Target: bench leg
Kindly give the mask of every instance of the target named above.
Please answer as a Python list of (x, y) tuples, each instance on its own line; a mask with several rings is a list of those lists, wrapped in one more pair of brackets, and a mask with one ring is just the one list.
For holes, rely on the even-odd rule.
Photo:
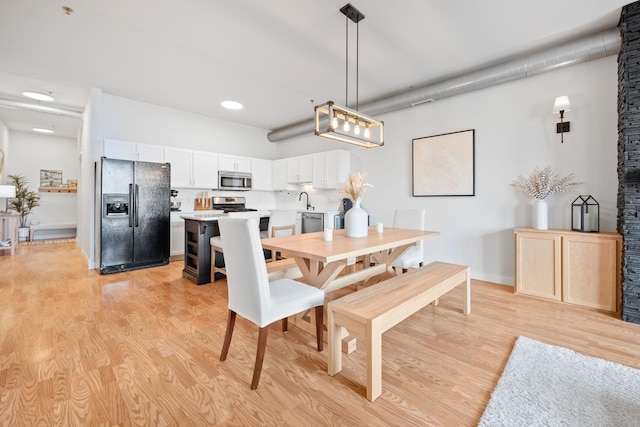
[(328, 373), (332, 376), (336, 374), (342, 370), (342, 362), (341, 339), (341, 327), (335, 323), (333, 312), (329, 307), (327, 315), (328, 345)]
[(374, 321), (367, 324), (366, 336), (367, 340), (367, 399), (373, 401), (381, 395), (382, 381), (381, 364), (382, 354), (381, 356), (382, 333), (380, 329), (380, 325)]
[(470, 272), (468, 268), (466, 272), (465, 296), (465, 300), (463, 309), (463, 313), (466, 315), (470, 314), (471, 310), (471, 297), (470, 276)]

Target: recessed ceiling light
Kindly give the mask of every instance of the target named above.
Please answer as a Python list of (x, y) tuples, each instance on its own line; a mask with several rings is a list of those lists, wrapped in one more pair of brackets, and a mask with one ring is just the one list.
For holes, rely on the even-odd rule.
[(50, 95), (45, 93), (30, 91), (27, 91), (23, 92), (23, 95), (29, 98), (42, 101), (54, 101), (55, 99)]
[(227, 109), (234, 110), (239, 110), (243, 109), (243, 105), (241, 103), (234, 101), (228, 100), (226, 100), (221, 102), (221, 106)]
[(51, 129), (43, 128), (36, 128), (38, 127), (31, 129), (35, 132), (49, 134), (55, 133), (55, 131)]

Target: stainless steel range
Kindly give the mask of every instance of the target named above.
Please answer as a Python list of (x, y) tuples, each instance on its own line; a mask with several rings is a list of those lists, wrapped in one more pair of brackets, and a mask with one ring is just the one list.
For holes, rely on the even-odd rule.
[(212, 210), (223, 210), (225, 213), (234, 212), (257, 211), (257, 209), (247, 208), (246, 205), (246, 198), (241, 196), (235, 197), (212, 197)]

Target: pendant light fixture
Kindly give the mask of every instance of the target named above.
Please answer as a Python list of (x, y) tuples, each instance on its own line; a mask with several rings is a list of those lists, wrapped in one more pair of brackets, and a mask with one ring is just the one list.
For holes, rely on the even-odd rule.
[(348, 36), (349, 20), (355, 23), (357, 31), (356, 62), (356, 99), (355, 110), (338, 105), (331, 101), (315, 107), (315, 135), (324, 137), (369, 148), (378, 147), (384, 145), (383, 122), (372, 118), (357, 111), (359, 106), (358, 91), (359, 41), (359, 23), (365, 16), (352, 5), (348, 3), (339, 10), (346, 16), (346, 95), (345, 104), (348, 105), (348, 65), (349, 61)]

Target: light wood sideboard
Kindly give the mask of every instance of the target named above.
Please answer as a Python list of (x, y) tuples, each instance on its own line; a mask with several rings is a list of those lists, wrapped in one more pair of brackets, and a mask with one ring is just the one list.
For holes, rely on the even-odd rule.
[(621, 266), (622, 236), (617, 233), (602, 232), (598, 233), (585, 233), (559, 229), (541, 230), (530, 228), (519, 228), (515, 230), (516, 293), (554, 300), (612, 312), (618, 311), (621, 279)]

